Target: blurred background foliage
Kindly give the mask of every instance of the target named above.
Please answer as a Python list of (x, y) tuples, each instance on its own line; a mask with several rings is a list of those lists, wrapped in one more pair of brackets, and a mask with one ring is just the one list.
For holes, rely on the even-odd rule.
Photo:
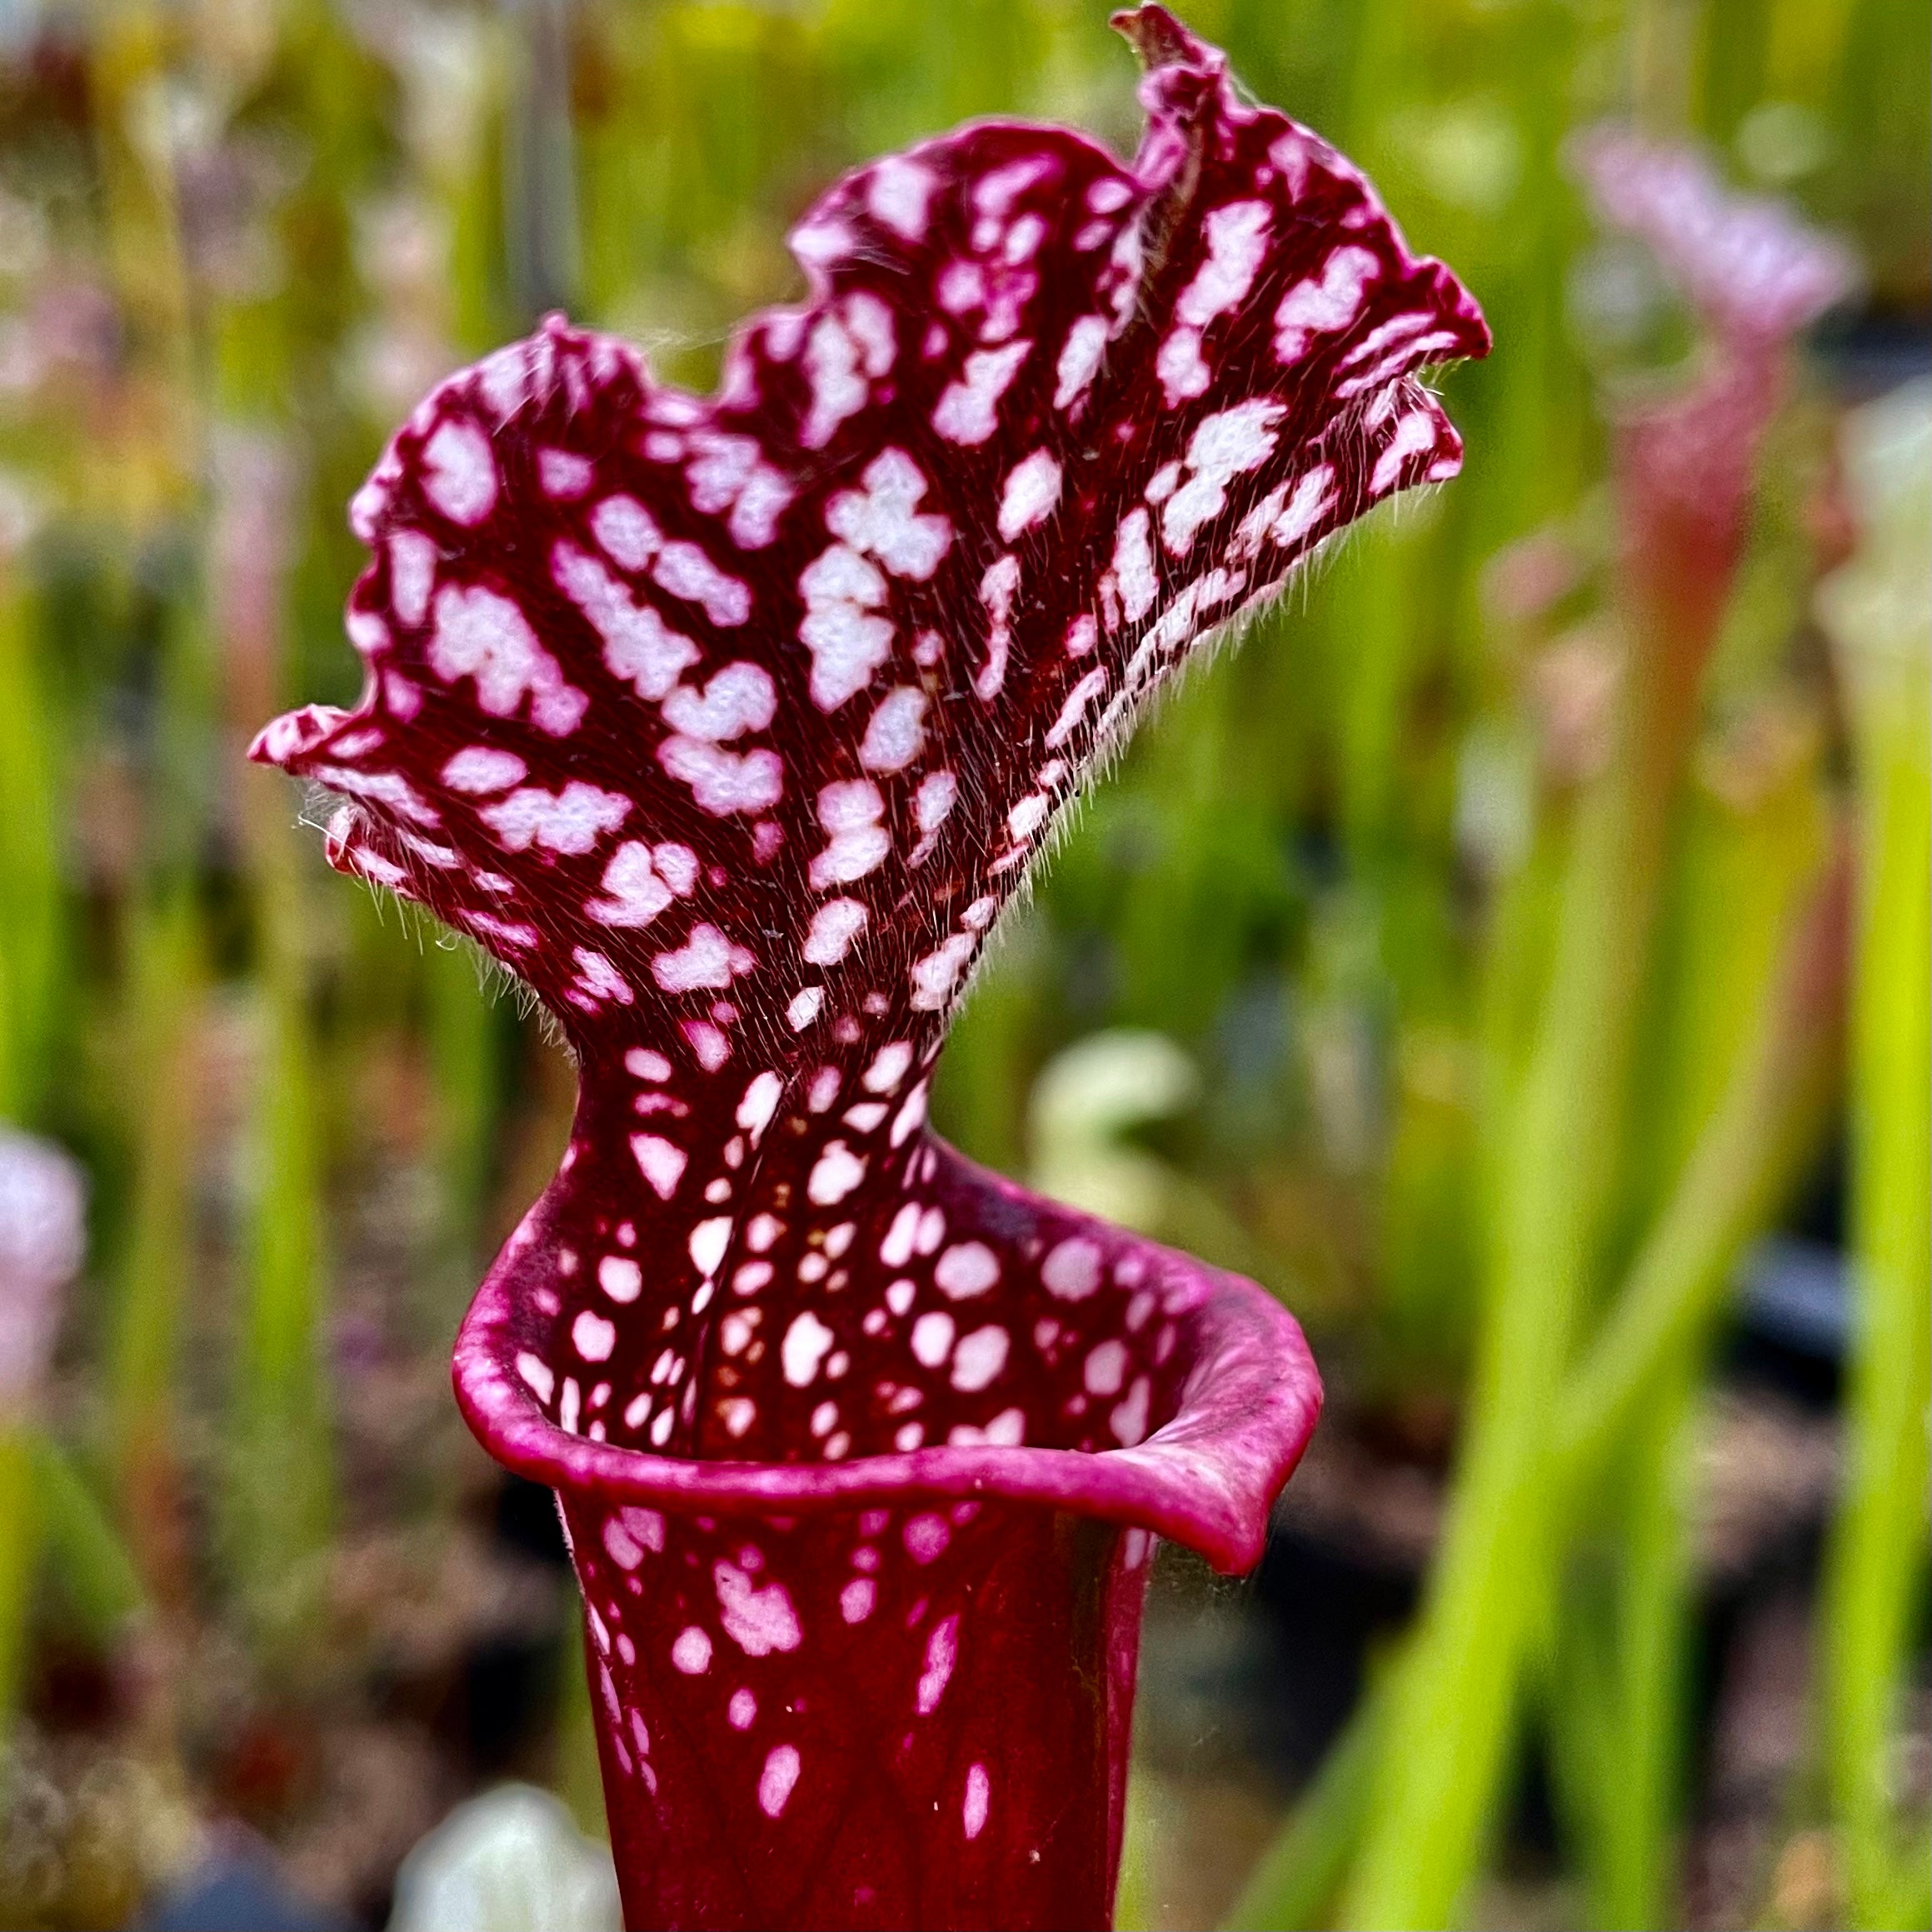
[[(940, 1125), (973, 1155), (1259, 1277), (1302, 1315), (1330, 1380), (1330, 1413), (1259, 1583), (1236, 1591), (1171, 1565), (1151, 1618), (1122, 1923), (1925, 1925), (1928, 960), (1925, 409), (1845, 417), (1926, 368), (1932, 309), (1927, 11), (1919, 0), (1201, 0), (1182, 9), (1245, 79), (1362, 162), (1416, 245), (1450, 260), (1485, 305), (1498, 349), (1445, 384), (1470, 454), (1459, 482), (1375, 521), (1169, 704), (1091, 801), (972, 996), (944, 1064)], [(14, 1925), (117, 1925), (257, 1832), (317, 1908), (381, 1924), (401, 1856), (466, 1791), (511, 1772), (548, 1783), (602, 1829), (554, 1530), (467, 1442), (447, 1398), (447, 1342), (482, 1263), (552, 1169), (572, 1081), (538, 1023), (440, 933), (330, 876), (288, 791), (240, 756), (254, 727), (287, 703), (354, 696), (338, 612), (360, 561), (343, 511), (389, 428), (437, 377), (557, 307), (648, 344), (664, 374), (708, 385), (731, 320), (799, 287), (782, 236), (818, 188), (856, 160), (986, 112), (1071, 119), (1129, 148), (1139, 126), (1126, 53), (1078, 0), (507, 0), (499, 7), (385, 0), (0, 0), (0, 1114), (76, 1151), (92, 1176), (92, 1256), (44, 1380), (0, 1416), (0, 1917)], [(1676, 363), (1693, 331), (1643, 250), (1593, 227), (1566, 159), (1575, 130), (1606, 117), (1702, 144), (1735, 182), (1781, 193), (1856, 248), (1864, 288), (1814, 335), (1766, 443), (1720, 626), (1687, 659), (1639, 637), (1605, 402)], [(1680, 722), (1646, 740), (1642, 691), (1684, 682)], [(1510, 1261), (1525, 1228), (1554, 1271)]]

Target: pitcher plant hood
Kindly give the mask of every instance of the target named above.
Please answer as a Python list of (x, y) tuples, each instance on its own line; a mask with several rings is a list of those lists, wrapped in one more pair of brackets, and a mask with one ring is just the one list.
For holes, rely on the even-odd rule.
[(1320, 1385), (1296, 1323), (1262, 1290), (1031, 1195), (965, 1162), (926, 1128), (927, 1087), (950, 1017), (991, 929), (1096, 763), (1205, 636), (1263, 605), (1323, 542), (1393, 492), (1455, 475), (1461, 446), (1420, 372), (1489, 347), (1476, 305), (1441, 264), (1414, 256), (1360, 172), (1304, 127), (1237, 96), (1221, 56), (1152, 6), (1116, 21), (1143, 57), (1146, 135), (1130, 164), (1074, 130), (992, 120), (871, 163), (832, 187), (791, 235), (807, 295), (741, 327), (708, 398), (660, 384), (632, 347), (558, 320), (440, 386), (392, 440), (351, 512), (372, 555), (347, 617), (367, 678), (352, 711), (310, 706), (268, 726), (254, 755), (340, 796), (327, 848), (337, 867), (420, 902), (523, 979), (557, 1016), (580, 1063), (580, 1101), (562, 1167), (493, 1266), (457, 1343), (457, 1397), (493, 1454), (559, 1492), (582, 1584), (613, 1836), (631, 1924), (1101, 1924), (1112, 1895), (1141, 1589), (1155, 1534), (1239, 1570), (1259, 1557), (1271, 1504), (1314, 1427)]

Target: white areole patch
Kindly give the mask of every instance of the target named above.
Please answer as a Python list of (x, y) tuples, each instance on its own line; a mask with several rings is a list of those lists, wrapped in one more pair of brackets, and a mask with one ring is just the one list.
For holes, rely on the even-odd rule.
[(671, 729), (689, 737), (711, 742), (723, 742), (769, 726), (776, 711), (776, 694), (773, 681), (764, 667), (744, 660), (727, 664), (713, 675), (701, 693), (681, 684), (671, 691), (663, 701), (661, 713)]
[(439, 551), (433, 541), (420, 531), (403, 530), (394, 532), (389, 538), (391, 600), (397, 616), (405, 625), (418, 625), (425, 619), (434, 582)]
[(1102, 1256), (1097, 1244), (1082, 1237), (1070, 1237), (1055, 1245), (1041, 1263), (1041, 1276), (1043, 1286), (1055, 1297), (1071, 1301), (1081, 1300), (1096, 1292), (1100, 1286)]
[(615, 1325), (587, 1308), (578, 1313), (573, 1323), (572, 1331), (572, 1342), (579, 1355), (587, 1362), (602, 1362), (609, 1359), (614, 1348), (616, 1335)]
[(1011, 614), (1021, 572), (1018, 559), (1010, 552), (997, 559), (986, 572), (980, 586), (980, 597), (990, 617), (986, 660), (974, 678), (974, 692), (985, 702), (991, 702), (1003, 686), (1011, 645)]
[(788, 1329), (781, 1344), (781, 1360), (785, 1380), (793, 1387), (804, 1388), (816, 1378), (823, 1360), (836, 1344), (835, 1332), (808, 1310), (797, 1315)]
[(842, 1139), (831, 1141), (817, 1158), (806, 1182), (807, 1197), (816, 1206), (834, 1206), (854, 1191), (864, 1178), (867, 1164), (864, 1157), (854, 1154)]
[(487, 795), (498, 792), (520, 782), (527, 774), (526, 761), (514, 752), (492, 746), (472, 746), (455, 752), (443, 766), (441, 781), (450, 790), (472, 795)]
[(953, 809), (959, 792), (956, 775), (949, 768), (931, 773), (920, 782), (914, 800), (914, 816), (921, 837), (908, 860), (911, 864), (920, 865), (931, 849), (940, 829)]
[(1000, 1262), (991, 1249), (979, 1241), (968, 1241), (947, 1248), (940, 1256), (934, 1271), (935, 1284), (951, 1300), (974, 1298), (990, 1290), (998, 1281), (1001, 1275)]
[(1036, 450), (1016, 464), (1006, 478), (998, 516), (998, 527), (1002, 539), (1010, 542), (1028, 529), (1045, 521), (1057, 505), (1061, 490), (1062, 475), (1061, 465), (1047, 451)]
[(713, 1578), (720, 1609), (720, 1622), (724, 1632), (750, 1655), (756, 1657), (797, 1650), (803, 1637), (800, 1623), (786, 1587), (776, 1580), (760, 1587), (748, 1571), (721, 1560), (714, 1565)]
[(1123, 518), (1117, 530), (1112, 567), (1123, 611), (1129, 622), (1138, 622), (1151, 607), (1158, 589), (1150, 540), (1151, 520), (1147, 509), (1137, 507)]
[(779, 517), (793, 500), (794, 492), (777, 470), (766, 462), (756, 439), (713, 430), (699, 430), (688, 439), (691, 456), (685, 472), (692, 507), (711, 517), (729, 512), (727, 528), (734, 542), (741, 549), (761, 549), (775, 539)]
[[(642, 1265), (627, 1256), (606, 1256), (599, 1262), (597, 1272), (598, 1286), (614, 1301), (625, 1305), (638, 1299), (642, 1287)], [(637, 1140), (655, 1137), (634, 1136), (632, 1143), (634, 1151)], [(641, 1167), (643, 1164), (642, 1156), (639, 1156)]]
[(818, 821), (829, 838), (826, 848), (812, 860), (808, 870), (809, 882), (815, 890), (854, 881), (866, 876), (881, 864), (891, 847), (890, 835), (881, 823), (885, 801), (877, 786), (870, 780), (837, 781), (821, 788), (817, 802)]
[(1151, 1405), (1151, 1387), (1150, 1377), (1142, 1375), (1135, 1378), (1127, 1397), (1110, 1413), (1110, 1426), (1117, 1440), (1125, 1447), (1136, 1446), (1146, 1435)]
[(1197, 531), (1226, 507), (1227, 483), (1236, 476), (1253, 471), (1266, 461), (1277, 442), (1273, 427), (1285, 412), (1281, 405), (1256, 397), (1210, 416), (1199, 425), (1190, 441), (1186, 460), (1189, 474), (1161, 508), (1162, 539), (1171, 550), (1184, 554), (1191, 547)]
[(939, 1705), (956, 1661), (959, 1616), (956, 1612), (936, 1622), (928, 1638), (924, 1668), (916, 1688), (915, 1702), (916, 1711), (922, 1715), (930, 1715)]
[(1043, 742), (1048, 749), (1056, 748), (1064, 743), (1076, 730), (1095, 697), (1106, 686), (1107, 675), (1104, 670), (1096, 669), (1086, 674), (1071, 689), (1056, 720), (1044, 736)]
[(631, 572), (642, 571), (662, 542), (661, 532), (651, 514), (635, 497), (619, 493), (602, 500), (592, 513), (592, 531), (602, 548), (621, 567)]
[(776, 1072), (768, 1069), (754, 1076), (741, 1096), (734, 1117), (737, 1126), (750, 1136), (753, 1147), (758, 1145), (775, 1114), (784, 1082)]
[(462, 417), (444, 420), (431, 435), (422, 451), (424, 492), (437, 509), (453, 522), (472, 528), (488, 517), (499, 492), (497, 469), (487, 434), (472, 419)]
[(1077, 319), (1071, 327), (1056, 366), (1056, 387), (1053, 400), (1055, 407), (1064, 412), (1083, 395), (1099, 368), (1109, 336), (1108, 326), (1103, 317), (1091, 315)]
[(545, 495), (554, 501), (573, 501), (587, 492), (595, 477), (595, 469), (589, 459), (575, 452), (546, 447), (538, 452), (539, 484)]
[[(702, 607), (710, 622), (721, 628), (738, 627), (748, 620), (752, 606), (749, 586), (719, 568), (699, 545), (687, 540), (666, 541), (656, 521), (642, 504), (628, 495), (615, 495), (599, 502), (592, 517), (592, 531), (605, 552), (626, 571), (639, 572), (649, 566), (654, 582), (673, 595)], [(575, 547), (561, 542), (552, 552), (553, 570), (560, 587), (597, 623), (598, 620), (585, 598), (565, 580), (557, 557)], [(579, 574), (587, 584), (595, 582), (579, 566)]]
[(1116, 1337), (1102, 1340), (1089, 1353), (1083, 1368), (1083, 1384), (1089, 1395), (1101, 1396), (1116, 1394), (1123, 1385), (1128, 1354), (1125, 1343)]
[(730, 986), (733, 978), (752, 971), (757, 962), (750, 950), (731, 941), (716, 925), (701, 921), (694, 926), (683, 947), (658, 954), (651, 961), (651, 972), (659, 986), (667, 992), (679, 993), (698, 990), (723, 990)]
[(1156, 363), (1168, 408), (1206, 392), (1211, 373), (1201, 352), (1205, 332), (1216, 317), (1237, 307), (1246, 297), (1266, 253), (1271, 211), (1265, 202), (1251, 200), (1226, 204), (1209, 212), (1204, 223), (1208, 254), (1176, 306), (1176, 327), (1162, 344)]
[(610, 1000), (625, 1006), (634, 1003), (634, 992), (627, 981), (622, 976), (607, 955), (594, 950), (579, 946), (573, 948), (572, 956), (578, 970), (578, 986), (584, 997), (594, 1003), (600, 1000)]
[(748, 620), (753, 605), (748, 585), (720, 569), (697, 544), (682, 540), (666, 543), (651, 566), (654, 581), (670, 593), (701, 607), (712, 624), (724, 629), (740, 627)]
[(942, 560), (952, 538), (952, 526), (944, 515), (917, 512), (916, 506), (927, 492), (927, 480), (910, 456), (898, 447), (887, 447), (868, 465), (862, 476), (863, 492), (845, 491), (830, 499), (824, 515), (828, 531), (857, 551), (874, 557), (891, 575), (920, 582), (929, 581)]
[(810, 409), (800, 432), (800, 442), (808, 449), (823, 448), (842, 422), (865, 407), (870, 394), (866, 375), (881, 376), (890, 369), (896, 349), (891, 312), (876, 297), (861, 292), (847, 297), (841, 315), (824, 314), (813, 325), (806, 342), (803, 362), (811, 392)]
[(686, 1248), (696, 1269), (706, 1278), (715, 1274), (728, 1246), (732, 1225), (731, 1216), (720, 1216), (701, 1221), (692, 1230)]
[(816, 966), (831, 966), (841, 961), (867, 922), (868, 911), (861, 901), (844, 896), (822, 905), (813, 917), (801, 950), (806, 961)]
[(952, 1316), (941, 1310), (933, 1310), (922, 1314), (913, 1325), (909, 1344), (916, 1359), (927, 1369), (936, 1369), (945, 1361), (951, 1348), (957, 1327)]
[(479, 706), (492, 716), (510, 716), (528, 695), (532, 721), (550, 736), (563, 737), (575, 730), (588, 705), (587, 695), (566, 682), (557, 662), (540, 643), (517, 604), (484, 586), (445, 585), (435, 600), (435, 622), (426, 651), (430, 668), (447, 683), (468, 675), (475, 679)]
[(911, 1259), (921, 1212), (917, 1201), (906, 1201), (900, 1206), (880, 1245), (879, 1259), (889, 1268), (901, 1268)]
[(810, 410), (800, 432), (800, 441), (806, 448), (822, 448), (842, 422), (864, 407), (870, 392), (861, 370), (858, 347), (836, 317), (826, 315), (815, 322), (806, 343), (804, 364), (811, 390)]
[(925, 743), (924, 720), (929, 701), (925, 691), (916, 686), (901, 686), (888, 692), (874, 709), (860, 748), (861, 767), (870, 771), (889, 773), (901, 770), (916, 760)]
[(690, 638), (670, 628), (653, 606), (639, 603), (597, 558), (561, 540), (552, 552), (552, 573), (557, 587), (582, 614), (600, 638), (604, 664), (612, 676), (632, 685), (641, 698), (656, 702), (667, 695), (683, 671), (700, 661), (700, 649)]
[(986, 1765), (975, 1761), (967, 1769), (962, 1805), (962, 1827), (965, 1837), (970, 1840), (977, 1839), (986, 1823), (990, 1808), (990, 1778)]
[(1226, 204), (1208, 212), (1204, 222), (1208, 255), (1176, 305), (1178, 321), (1199, 330), (1246, 299), (1266, 255), (1271, 216), (1268, 204), (1256, 199)]
[(674, 896), (690, 893), (696, 879), (696, 856), (686, 846), (666, 843), (653, 850), (641, 841), (629, 841), (619, 846), (607, 866), (602, 879), (604, 896), (589, 901), (585, 908), (589, 916), (604, 924), (621, 927), (641, 927), (647, 925), (671, 903)]
[(997, 426), (997, 407), (1031, 348), (1031, 341), (1023, 338), (998, 348), (976, 351), (966, 358), (963, 378), (950, 385), (941, 395), (931, 417), (934, 430), (945, 439), (970, 447), (989, 440)]
[(1275, 312), (1275, 351), (1279, 362), (1290, 364), (1301, 358), (1315, 335), (1334, 332), (1350, 325), (1359, 313), (1366, 288), (1381, 272), (1377, 257), (1364, 247), (1352, 246), (1339, 248), (1325, 260), (1319, 277), (1305, 279), (1287, 292)]
[(579, 780), (570, 780), (557, 794), (532, 786), (521, 788), (497, 804), (482, 807), (481, 815), (507, 851), (524, 851), (534, 845), (562, 855), (580, 856), (592, 851), (604, 836), (616, 830), (632, 809), (632, 800)]
[(1271, 541), (1285, 547), (1295, 545), (1305, 537), (1331, 506), (1334, 472), (1330, 465), (1322, 464), (1308, 472), (1297, 483), (1286, 507), (1270, 528)]
[(889, 655), (894, 632), (891, 620), (877, 614), (886, 601), (886, 579), (875, 566), (849, 544), (838, 542), (824, 552), (802, 571), (798, 587), (806, 608), (797, 633), (812, 656), (810, 693), (820, 710), (831, 712), (866, 687)]
[(715, 817), (766, 811), (782, 796), (784, 766), (778, 752), (763, 747), (738, 754), (705, 740), (676, 735), (666, 738), (657, 748), (657, 761), (668, 775), (689, 787), (699, 807)]
[(1397, 424), (1390, 443), (1377, 461), (1370, 481), (1370, 493), (1380, 496), (1393, 487), (1409, 457), (1433, 450), (1438, 437), (1435, 424), (1427, 413), (1418, 410), (1403, 417)]
[(1007, 813), (1007, 826), (1010, 836), (1016, 842), (1030, 837), (1047, 816), (1051, 810), (1051, 801), (1046, 794), (1034, 791), (1020, 800)]
[(910, 1004), (916, 1011), (937, 1011), (946, 1006), (977, 943), (976, 935), (956, 933), (949, 936), (941, 945), (915, 963), (910, 970), (913, 989)]
[(767, 1756), (759, 1780), (758, 1799), (761, 1809), (767, 1816), (775, 1819), (781, 1815), (801, 1774), (801, 1757), (796, 1747), (786, 1743), (774, 1747)]
[[(686, 1151), (661, 1136), (642, 1133), (631, 1136), (631, 1147), (643, 1176), (661, 1200), (669, 1201), (674, 1195), (688, 1163)], [(635, 1272), (637, 1264), (627, 1261), (622, 1265)], [(603, 1270), (600, 1268), (600, 1279), (608, 1291), (609, 1283), (603, 1281)], [(617, 1258), (612, 1257), (604, 1266), (607, 1267)]]
[(909, 242), (921, 241), (926, 233), (929, 202), (937, 183), (931, 171), (921, 164), (901, 156), (891, 156), (879, 162), (871, 170), (866, 180), (866, 207), (872, 216)]
[(861, 1083), (867, 1091), (881, 1094), (890, 1094), (898, 1086), (911, 1064), (913, 1049), (911, 1041), (901, 1041), (889, 1043), (881, 1049), (861, 1077)]
[(951, 1377), (952, 1387), (963, 1393), (976, 1393), (988, 1387), (1003, 1370), (1009, 1355), (1010, 1339), (1006, 1329), (997, 1325), (986, 1325), (961, 1338), (954, 1350)]

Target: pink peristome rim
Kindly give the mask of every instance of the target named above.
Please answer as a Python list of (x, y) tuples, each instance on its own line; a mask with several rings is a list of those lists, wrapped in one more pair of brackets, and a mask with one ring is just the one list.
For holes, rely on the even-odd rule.
[(1150, 1250), (1200, 1280), (1206, 1291), (1182, 1323), (1195, 1358), (1175, 1415), (1136, 1447), (1091, 1452), (1028, 1446), (937, 1446), (836, 1463), (771, 1463), (675, 1458), (591, 1440), (556, 1427), (504, 1361), (516, 1351), (517, 1264), (526, 1260), (540, 1202), (507, 1246), (476, 1296), (456, 1338), (452, 1370), (456, 1398), (470, 1427), (494, 1459), (517, 1473), (556, 1490), (691, 1512), (795, 1516), (927, 1497), (1001, 1497), (1145, 1529), (1196, 1550), (1222, 1574), (1244, 1574), (1261, 1560), (1273, 1502), (1302, 1455), (1320, 1414), (1324, 1391), (1310, 1348), (1296, 1319), (1260, 1286), (1149, 1243)]

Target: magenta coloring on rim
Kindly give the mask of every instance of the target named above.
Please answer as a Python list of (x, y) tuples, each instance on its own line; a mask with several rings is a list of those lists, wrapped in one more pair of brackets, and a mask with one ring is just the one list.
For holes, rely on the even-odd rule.
[(1141, 1598), (1156, 1534), (1238, 1570), (1259, 1557), (1271, 1505), (1315, 1425), (1320, 1388), (1296, 1324), (1266, 1293), (981, 1172), (928, 1133), (925, 1096), (950, 1014), (993, 925), (1096, 761), (1200, 638), (1267, 600), (1320, 543), (1395, 490), (1453, 476), (1460, 445), (1417, 371), (1488, 348), (1475, 304), (1439, 263), (1412, 257), (1360, 174), (1305, 129), (1236, 98), (1220, 56), (1151, 7), (1120, 20), (1144, 59), (1148, 132), (1131, 166), (1071, 130), (990, 122), (873, 164), (834, 187), (792, 237), (811, 292), (740, 331), (711, 398), (661, 387), (628, 345), (557, 321), (438, 388), (397, 436), (352, 511), (373, 557), (348, 615), (368, 680), (352, 713), (310, 706), (267, 727), (255, 755), (341, 795), (327, 850), (338, 868), (419, 901), (524, 978), (558, 1016), (582, 1062), (579, 1106), (562, 1168), (494, 1266), (457, 1340), (457, 1398), (494, 1455), (558, 1490), (582, 1589), (611, 1824), (632, 1925), (1094, 1925), (1111, 1913)]

